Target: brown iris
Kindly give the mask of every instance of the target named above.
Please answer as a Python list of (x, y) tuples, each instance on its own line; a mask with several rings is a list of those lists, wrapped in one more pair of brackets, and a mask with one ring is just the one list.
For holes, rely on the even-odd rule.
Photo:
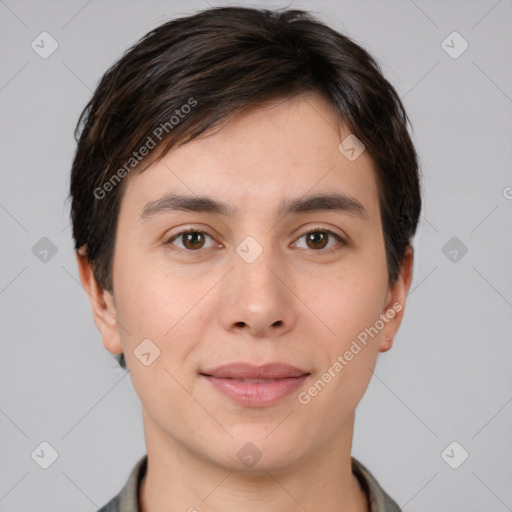
[(324, 248), (327, 243), (329, 235), (324, 231), (314, 231), (306, 234), (306, 238), (308, 246), (313, 249), (320, 249)]
[(189, 232), (181, 235), (183, 240), (183, 245), (188, 249), (194, 250), (195, 249), (200, 249), (204, 245), (205, 237), (204, 233), (200, 232)]

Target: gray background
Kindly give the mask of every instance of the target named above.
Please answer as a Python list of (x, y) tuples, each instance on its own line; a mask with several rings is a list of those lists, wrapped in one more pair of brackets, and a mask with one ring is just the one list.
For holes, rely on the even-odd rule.
[[(353, 451), (406, 512), (498, 512), (512, 510), (512, 341), (512, 187), (512, 4), (511, 0), (453, 1), (400, 0), (394, 1), (292, 1), (290, 6), (312, 10), (333, 27), (353, 37), (379, 60), (384, 72), (402, 96), (412, 121), (424, 176), (424, 208), (416, 242), (416, 264), (404, 323), (390, 352), (381, 355), (370, 386), (358, 409)], [(0, 511), (93, 512), (119, 491), (134, 463), (145, 451), (139, 402), (129, 379), (103, 347), (85, 294), (79, 283), (72, 247), (67, 198), (70, 166), (75, 146), (72, 133), (77, 119), (102, 74), (140, 36), (171, 17), (226, 3), (210, 1), (26, 1), (0, 0), (1, 68), (0, 75), (1, 139), (0, 232), (2, 243), (0, 266), (1, 349), (0, 366)], [(42, 469), (30, 455), (45, 440), (60, 454), (48, 469)], [(30, 46), (46, 30), (60, 45), (48, 59), (41, 58)], [(441, 43), (455, 30), (470, 44), (464, 54), (452, 59)], [(57, 247), (57, 254), (42, 256), (45, 236)], [(459, 461), (464, 448), (470, 457), (455, 470), (447, 464)], [(460, 444), (446, 458), (440, 455), (453, 440)], [(461, 49), (461, 40), (448, 40), (452, 53)], [(257, 6), (282, 6), (286, 4), (261, 2)]]

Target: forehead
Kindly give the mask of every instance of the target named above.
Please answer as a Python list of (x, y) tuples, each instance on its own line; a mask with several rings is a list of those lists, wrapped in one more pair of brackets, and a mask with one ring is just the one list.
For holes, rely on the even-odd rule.
[(309, 94), (272, 102), (248, 109), (220, 127), (181, 146), (172, 149), (160, 160), (154, 163), (141, 173), (130, 175), (123, 201), (141, 214), (148, 203), (170, 193), (213, 197), (232, 206), (234, 211), (254, 209), (276, 210), (276, 203), (306, 195), (315, 195), (337, 192), (354, 198), (364, 205), (371, 218), (378, 218), (378, 195), (373, 162), (365, 151), (352, 162), (339, 149), (340, 142), (350, 135), (350, 131), (338, 122), (333, 106), (318, 94)]

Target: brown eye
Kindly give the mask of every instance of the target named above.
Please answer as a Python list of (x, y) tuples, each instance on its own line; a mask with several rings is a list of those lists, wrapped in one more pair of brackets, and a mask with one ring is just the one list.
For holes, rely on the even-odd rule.
[(175, 245), (179, 250), (194, 251), (205, 248), (205, 243), (208, 237), (213, 241), (212, 237), (206, 233), (202, 231), (196, 230), (191, 229), (191, 230), (182, 231), (171, 238), (166, 244)]
[(303, 234), (298, 240), (305, 239), (305, 245), (299, 245), (297, 241), (294, 245), (300, 247), (317, 251), (327, 248), (328, 249), (335, 249), (335, 245), (345, 245), (345, 241), (338, 235), (330, 230), (320, 229), (316, 229)]
[(204, 244), (204, 237), (203, 233), (197, 232), (190, 233), (186, 233), (182, 235), (183, 245), (188, 249), (192, 249), (192, 250), (201, 248)]
[(311, 232), (306, 235), (306, 239), (308, 246), (312, 249), (323, 249), (327, 244), (329, 236), (326, 232), (318, 231), (314, 231), (316, 232)]

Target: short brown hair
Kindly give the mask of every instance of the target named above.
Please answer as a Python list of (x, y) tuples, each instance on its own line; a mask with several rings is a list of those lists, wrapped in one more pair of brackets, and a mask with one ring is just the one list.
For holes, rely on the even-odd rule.
[[(417, 155), (407, 129), (409, 122), (399, 96), (382, 74), (378, 64), (363, 48), (304, 11), (283, 9), (273, 10), (238, 7), (210, 8), (194, 15), (170, 21), (152, 30), (133, 46), (104, 75), (80, 117), (75, 132), (77, 148), (72, 167), (70, 193), (72, 200), (71, 216), (76, 250), (86, 245), (87, 254), (99, 286), (113, 292), (112, 263), (117, 222), (125, 175), (142, 162), (148, 163), (155, 159), (156, 151), (139, 151), (144, 147), (148, 148), (151, 140), (158, 146), (159, 159), (173, 146), (185, 143), (250, 107), (273, 99), (289, 97), (301, 92), (311, 91), (320, 93), (331, 102), (339, 119), (362, 141), (375, 164), (390, 285), (396, 282), (405, 253), (416, 230), (421, 208), (420, 182)], [(159, 127), (160, 138), (153, 136)]]

